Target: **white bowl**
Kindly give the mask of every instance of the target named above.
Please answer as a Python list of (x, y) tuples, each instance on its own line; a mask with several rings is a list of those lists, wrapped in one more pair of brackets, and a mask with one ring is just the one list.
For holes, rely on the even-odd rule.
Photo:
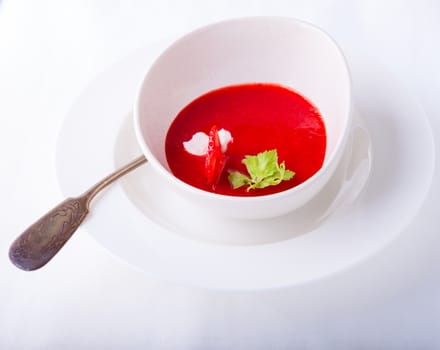
[[(184, 36), (171, 45), (155, 62), (147, 73), (141, 85), (134, 108), (135, 131), (141, 149), (153, 167), (176, 191), (189, 200), (198, 204), (200, 208), (224, 216), (249, 219), (273, 217), (287, 213), (305, 204), (320, 191), (332, 175), (342, 155), (350, 129), (351, 119), (351, 87), (349, 71), (344, 57), (338, 46), (330, 36), (314, 26), (294, 19), (274, 17), (255, 17), (230, 20), (206, 26)], [(285, 191), (264, 196), (246, 197), (219, 195), (196, 188), (180, 180), (172, 174), (167, 163), (165, 151), (165, 139), (170, 125), (180, 110), (200, 95), (223, 86), (253, 82), (267, 82), (289, 87), (305, 96), (319, 109), (325, 124), (327, 135), (326, 153), (322, 168), (304, 183)]]

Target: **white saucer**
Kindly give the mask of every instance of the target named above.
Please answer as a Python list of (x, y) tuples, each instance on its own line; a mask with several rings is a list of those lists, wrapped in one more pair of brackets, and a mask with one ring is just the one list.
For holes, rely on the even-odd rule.
[[(409, 223), (418, 211), (430, 187), (434, 166), (434, 148), (430, 126), (421, 108), (389, 73), (370, 62), (360, 62), (352, 60), (350, 64), (352, 70), (356, 105), (363, 124), (353, 131), (353, 144), (328, 186), (308, 205), (282, 218), (254, 221), (226, 220), (197, 212), (190, 205), (163, 186), (148, 164), (122, 179), (94, 201), (91, 214), (82, 227), (117, 257), (155, 277), (183, 284), (218, 289), (267, 289), (304, 283), (324, 277), (347, 268), (373, 254), (398, 235)], [(58, 178), (62, 192), (67, 196), (78, 195), (117, 166), (124, 164), (140, 154), (132, 131), (130, 113), (136, 90), (142, 76), (154, 59), (165, 47), (163, 43), (140, 50), (103, 73), (90, 83), (72, 107), (60, 131), (56, 161)]]

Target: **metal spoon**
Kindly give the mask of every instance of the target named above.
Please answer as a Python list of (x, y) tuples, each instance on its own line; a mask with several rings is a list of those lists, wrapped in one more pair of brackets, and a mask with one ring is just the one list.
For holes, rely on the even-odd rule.
[(104, 188), (129, 172), (148, 161), (145, 157), (141, 156), (103, 179), (92, 187), (79, 197), (69, 198), (62, 202), (42, 217), (21, 234), (12, 244), (9, 251), (9, 257), (13, 264), (23, 270), (30, 271), (35, 270), (43, 266), (54, 257), (73, 234), (83, 221), (88, 214), (91, 200)]

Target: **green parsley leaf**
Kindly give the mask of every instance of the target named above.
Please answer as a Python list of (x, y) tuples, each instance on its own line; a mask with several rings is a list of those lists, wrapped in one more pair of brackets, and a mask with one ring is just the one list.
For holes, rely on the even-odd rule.
[(295, 174), (293, 171), (285, 169), (285, 161), (278, 165), (278, 160), (277, 149), (261, 152), (256, 155), (246, 155), (242, 162), (246, 166), (249, 176), (243, 174), (237, 171), (229, 171), (229, 175), (228, 178), (233, 188), (236, 189), (248, 184), (247, 190), (262, 188), (269, 186), (277, 185), (283, 181), (290, 180)]
[(235, 171), (229, 173), (229, 177), (228, 178), (234, 190), (242, 186), (250, 183), (250, 179), (245, 175), (237, 171)]

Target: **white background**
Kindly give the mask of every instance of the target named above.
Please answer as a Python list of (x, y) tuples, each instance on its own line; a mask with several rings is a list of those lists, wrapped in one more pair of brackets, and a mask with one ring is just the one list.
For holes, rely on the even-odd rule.
[[(30, 273), (20, 271), (11, 265), (6, 255), (11, 241), (37, 218), (62, 199), (57, 182), (55, 168), (55, 149), (58, 131), (70, 106), (89, 81), (99, 73), (137, 49), (172, 35), (181, 34), (213, 21), (244, 15), (279, 15), (295, 17), (311, 22), (328, 31), (346, 51), (359, 50), (385, 64), (420, 101), (430, 120), (437, 153), (439, 149), (440, 115), (440, 3), (435, 0), (403, 1), (309, 1), (246, 1), (242, 0), (208, 1), (118, 1), (114, 0), (40, 1), (0, 0), (0, 153), (1, 157), (0, 208), (0, 349), (365, 349), (438, 349), (440, 344), (440, 236), (437, 219), (440, 178), (437, 162), (430, 194), (416, 220), (391, 244), (365, 262), (335, 276), (302, 286), (267, 292), (217, 292), (174, 285), (151, 279), (114, 258), (81, 228), (57, 257), (43, 269)], [(77, 176), (84, 176), (86, 185), (91, 183), (87, 178), (87, 169), (79, 169)]]

